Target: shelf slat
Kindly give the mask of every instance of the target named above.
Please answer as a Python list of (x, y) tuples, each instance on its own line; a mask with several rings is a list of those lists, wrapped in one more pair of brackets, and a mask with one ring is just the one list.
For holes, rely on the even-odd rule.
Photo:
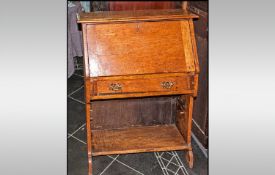
[(127, 128), (123, 129), (109, 130), (92, 130), (92, 155), (94, 156), (114, 154), (122, 154), (144, 152), (167, 151), (188, 149), (188, 147), (182, 136), (175, 125), (160, 125), (156, 126), (147, 126)]

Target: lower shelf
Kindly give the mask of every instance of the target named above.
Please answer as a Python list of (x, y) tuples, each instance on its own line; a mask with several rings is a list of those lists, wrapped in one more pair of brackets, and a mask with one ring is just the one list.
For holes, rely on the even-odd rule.
[(175, 150), (181, 150), (189, 148), (182, 136), (175, 125), (160, 125), (156, 126), (149, 126), (135, 127), (123, 129), (109, 130), (92, 130), (92, 155), (94, 156), (114, 154), (122, 154), (144, 152), (166, 151)]

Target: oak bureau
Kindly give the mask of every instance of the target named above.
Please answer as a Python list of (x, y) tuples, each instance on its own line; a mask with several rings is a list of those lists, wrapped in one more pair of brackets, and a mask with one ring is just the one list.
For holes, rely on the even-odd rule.
[[(193, 99), (197, 93), (199, 68), (193, 24), (193, 18), (197, 18), (197, 16), (181, 9), (175, 10), (156, 10), (124, 11), (114, 11), (83, 13), (79, 15), (78, 20), (82, 27), (83, 33), (84, 55), (84, 68), (86, 111), (87, 143), (89, 171), (89, 175), (92, 175), (92, 156), (146, 152), (181, 150), (186, 150), (186, 157), (190, 167), (193, 168), (193, 156), (191, 142), (191, 129), (192, 121)], [(177, 109), (174, 123), (168, 124), (146, 124), (137, 117), (127, 125), (127, 114), (120, 116), (118, 122), (124, 123), (123, 127), (109, 125), (107, 127), (103, 124), (114, 118), (111, 114), (103, 119), (91, 114), (93, 110), (93, 102), (100, 101), (118, 99), (123, 99), (128, 100), (136, 98), (146, 98), (155, 96), (175, 96), (177, 100)]]

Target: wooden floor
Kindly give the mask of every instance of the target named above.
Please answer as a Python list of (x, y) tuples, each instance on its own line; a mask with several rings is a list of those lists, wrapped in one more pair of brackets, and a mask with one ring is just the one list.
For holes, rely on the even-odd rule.
[(161, 151), (180, 150), (187, 149), (188, 147), (182, 136), (175, 125), (160, 125), (156, 126), (149, 126), (135, 127), (123, 129), (111, 130), (92, 130), (92, 155), (95, 156), (113, 154), (124, 154), (128, 153), (149, 152)]

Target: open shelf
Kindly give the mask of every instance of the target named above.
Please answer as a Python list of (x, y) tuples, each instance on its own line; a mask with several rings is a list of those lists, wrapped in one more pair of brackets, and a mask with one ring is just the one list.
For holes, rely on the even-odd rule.
[(92, 155), (94, 156), (114, 154), (122, 154), (144, 152), (167, 151), (189, 149), (185, 141), (175, 125), (159, 125), (157, 126), (146, 126), (126, 128), (122, 129), (108, 130), (92, 130)]

